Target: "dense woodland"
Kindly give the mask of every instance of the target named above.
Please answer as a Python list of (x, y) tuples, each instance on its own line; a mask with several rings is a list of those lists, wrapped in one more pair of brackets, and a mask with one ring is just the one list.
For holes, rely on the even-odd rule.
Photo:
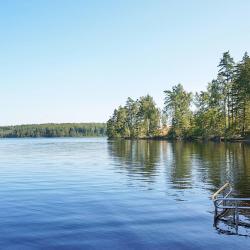
[(241, 61), (236, 64), (228, 51), (223, 54), (218, 66), (218, 72), (217, 77), (208, 84), (206, 90), (198, 93), (192, 93), (185, 90), (181, 84), (176, 85), (170, 90), (164, 91), (164, 97), (165, 103), (162, 111), (157, 107), (152, 97), (148, 95), (135, 100), (128, 98), (125, 106), (121, 106), (114, 110), (112, 117), (107, 121), (107, 134), (109, 138), (139, 138), (158, 137), (195, 139), (196, 138), (202, 138), (206, 139), (211, 138), (243, 138), (249, 136), (250, 132), (250, 58), (246, 52)]
[(4, 138), (39, 137), (79, 137), (90, 136), (88, 137), (95, 136), (106, 136), (106, 123), (64, 123), (62, 124), (48, 124), (28, 125), (8, 126), (0, 127), (0, 138)]

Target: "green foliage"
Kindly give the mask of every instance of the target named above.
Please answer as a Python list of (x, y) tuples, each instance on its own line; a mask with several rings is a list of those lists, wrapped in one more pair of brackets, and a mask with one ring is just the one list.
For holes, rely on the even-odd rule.
[(224, 110), (222, 104), (224, 100), (222, 92), (223, 92), (220, 81), (214, 80), (208, 84), (207, 91), (203, 91), (199, 93), (196, 93), (195, 98), (195, 102), (197, 109), (194, 116), (195, 130), (195, 135), (202, 136), (206, 138), (210, 136), (222, 136), (224, 132)]
[(223, 57), (222, 57), (218, 66), (219, 67), (218, 78), (217, 78), (220, 82), (222, 86), (223, 103), (224, 113), (224, 126), (225, 132), (230, 129), (231, 125), (232, 125), (233, 119), (231, 111), (232, 107), (232, 90), (235, 71), (235, 64), (233, 59), (230, 55), (229, 51), (223, 53)]
[(170, 120), (171, 128), (171, 136), (174, 137), (179, 137), (186, 136), (191, 126), (192, 113), (190, 107), (190, 106), (192, 99), (192, 93), (186, 92), (181, 84), (177, 84), (179, 85), (173, 87), (172, 90), (168, 90), (164, 91), (165, 95), (165, 106), (164, 111), (168, 116)]
[(73, 137), (96, 136), (106, 136), (106, 123), (65, 123), (63, 124), (48, 124), (28, 125), (8, 126), (4, 126), (0, 127), (0, 138), (9, 138), (30, 137)]
[(107, 134), (109, 138), (128, 138), (149, 137), (157, 135), (158, 129), (160, 125), (160, 121), (161, 117), (159, 109), (157, 108), (153, 99), (151, 96), (147, 95), (139, 98), (141, 99), (135, 101), (129, 97), (126, 102), (126, 104), (123, 108), (121, 105), (119, 108), (115, 110), (112, 116), (107, 123)]
[(234, 86), (234, 97), (234, 108), (233, 110), (235, 119), (234, 120), (235, 124), (234, 128), (240, 130), (245, 135), (246, 131), (250, 131), (250, 59), (247, 53), (245, 53), (243, 58), (241, 62), (237, 65)]
[(197, 111), (195, 115), (195, 120), (196, 132), (203, 137), (218, 136), (232, 137), (235, 136), (244, 135), (246, 131), (250, 129), (250, 91), (249, 93), (250, 85), (250, 60), (246, 52), (242, 60), (236, 66), (233, 59), (228, 52), (225, 52), (220, 62), (218, 75), (216, 80), (214, 80), (208, 85), (207, 90), (196, 95), (196, 99)]
[[(218, 71), (217, 78), (207, 85), (206, 90), (194, 95), (186, 91), (180, 83), (169, 90), (164, 91), (165, 95), (164, 112), (162, 114), (155, 104), (152, 97), (148, 95), (141, 98), (135, 101), (130, 98), (127, 101), (125, 107), (119, 107), (107, 123), (107, 132), (108, 136), (113, 138), (120, 137), (128, 137), (132, 138), (158, 136), (164, 136), (163, 131), (168, 131), (168, 138), (184, 138), (201, 137), (205, 138), (218, 137), (232, 137), (247, 136), (250, 132), (250, 59), (246, 52), (242, 60), (236, 65), (228, 50), (223, 55), (218, 66)], [(197, 108), (194, 111), (190, 110), (193, 102)]]
[(160, 121), (160, 112), (158, 108), (157, 108), (153, 99), (151, 96), (147, 95), (148, 96), (142, 97), (140, 98), (139, 103), (139, 109), (138, 116), (142, 124), (145, 131), (144, 130), (144, 134), (146, 134), (146, 136), (150, 136), (155, 135), (155, 133), (159, 127)]

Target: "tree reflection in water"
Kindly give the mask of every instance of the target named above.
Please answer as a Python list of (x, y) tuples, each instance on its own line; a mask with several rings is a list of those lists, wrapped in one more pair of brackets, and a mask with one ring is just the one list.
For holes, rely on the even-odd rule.
[(109, 141), (108, 148), (109, 153), (113, 159), (121, 169), (125, 169), (131, 178), (141, 176), (144, 181), (152, 182), (156, 181), (155, 177), (164, 174), (168, 185), (175, 189), (190, 189), (195, 185), (207, 189), (212, 193), (215, 191), (227, 181), (231, 183), (237, 196), (246, 197), (250, 197), (250, 145), (242, 143), (220, 143), (178, 142), (174, 142), (147, 140), (116, 140)]
[(110, 141), (108, 146), (110, 155), (124, 168), (127, 170), (129, 175), (133, 176), (138, 174), (143, 176), (148, 181), (153, 181), (153, 177), (157, 174), (157, 165), (159, 164), (161, 155), (162, 155), (161, 149), (161, 145), (158, 141), (136, 140), (117, 140), (113, 141)]

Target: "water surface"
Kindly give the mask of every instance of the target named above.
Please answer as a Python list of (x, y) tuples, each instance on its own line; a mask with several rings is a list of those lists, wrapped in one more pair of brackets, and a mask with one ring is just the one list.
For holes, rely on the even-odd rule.
[(108, 141), (104, 138), (72, 138), (56, 139), (0, 139), (0, 249), (7, 249), (194, 249), (250, 249), (250, 237), (240, 235), (249, 235), (249, 230), (243, 228), (239, 230), (239, 235), (234, 235), (234, 229), (222, 224), (220, 228), (213, 227), (213, 205), (210, 199), (211, 194), (228, 180), (232, 183), (237, 196), (250, 197), (250, 145), (244, 144), (186, 143), (182, 142), (172, 143), (164, 141)]

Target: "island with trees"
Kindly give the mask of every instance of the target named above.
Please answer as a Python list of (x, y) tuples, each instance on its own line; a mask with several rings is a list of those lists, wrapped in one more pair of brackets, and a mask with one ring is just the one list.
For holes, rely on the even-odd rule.
[(13, 138), (34, 137), (85, 137), (102, 136), (106, 136), (106, 123), (62, 123), (60, 124), (50, 123), (48, 124), (42, 124), (26, 125), (8, 126), (4, 126), (0, 127), (0, 138)]
[(132, 139), (137, 138), (144, 138), (191, 139), (234, 140), (249, 139), (250, 135), (250, 59), (246, 51), (240, 62), (235, 63), (228, 50), (223, 55), (219, 63), (217, 77), (208, 84), (206, 90), (198, 93), (192, 93), (185, 90), (181, 84), (172, 87), (172, 89), (164, 91), (164, 105), (163, 109), (158, 108), (150, 95), (143, 96), (136, 100), (129, 98), (127, 100), (125, 106), (120, 106), (114, 110), (113, 114), (107, 122), (107, 134), (108, 138), (128, 138)]

